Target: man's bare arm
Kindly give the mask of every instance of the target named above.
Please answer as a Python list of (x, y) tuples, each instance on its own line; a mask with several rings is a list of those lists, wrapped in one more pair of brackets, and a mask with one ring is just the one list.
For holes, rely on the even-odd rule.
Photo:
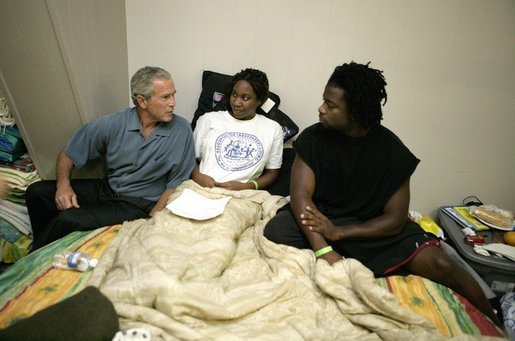
[(160, 197), (160, 198), (154, 207), (148, 215), (152, 216), (159, 211), (165, 208), (168, 202), (168, 200), (170, 196), (175, 190), (174, 188), (167, 188)]
[[(312, 196), (315, 189), (315, 176), (312, 170), (300, 157), (296, 156), (292, 167), (290, 188), (291, 206), (293, 213), (298, 225), (304, 233), (314, 251), (319, 250), (329, 245), (323, 235), (319, 233), (311, 231), (302, 221), (307, 213), (306, 207), (316, 207), (312, 200)], [(320, 258), (324, 259), (331, 264), (341, 259), (341, 256), (337, 252), (333, 251), (321, 256)]]
[(386, 203), (382, 214), (376, 217), (361, 223), (342, 226), (335, 226), (320, 212), (315, 208), (309, 208), (307, 216), (304, 222), (310, 231), (319, 232), (326, 238), (333, 241), (346, 239), (363, 238), (378, 238), (392, 236), (398, 234), (404, 227), (407, 219), (410, 197), (409, 178), (393, 195)]
[(71, 174), (74, 167), (73, 161), (67, 156), (63, 149), (59, 154), (57, 159), (56, 166), (56, 187), (55, 202), (58, 210), (65, 210), (74, 207), (79, 209), (79, 206), (76, 194), (71, 186)]

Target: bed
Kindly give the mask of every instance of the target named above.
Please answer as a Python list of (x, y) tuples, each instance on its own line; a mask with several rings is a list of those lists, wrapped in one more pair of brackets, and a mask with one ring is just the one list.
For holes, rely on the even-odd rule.
[[(211, 219), (200, 221), (184, 218), (164, 209), (150, 219), (141, 219), (88, 232), (75, 232), (27, 256), (0, 275), (0, 329), (8, 327), (76, 294), (89, 285), (98, 288), (114, 305), (121, 329), (142, 328), (151, 333), (153, 339), (177, 340), (210, 339), (277, 339), (298, 340), (311, 339), (330, 340), (339, 339), (388, 340), (411, 339), (437, 340), (452, 336), (462, 339), (497, 338), (504, 334), (464, 298), (443, 286), (417, 276), (394, 276), (376, 279), (371, 272), (355, 259), (345, 259), (331, 266), (323, 260), (316, 261), (312, 250), (301, 250), (273, 243), (263, 237), (263, 230), (266, 223), (286, 201), (284, 197), (254, 190), (235, 191), (203, 188), (189, 180), (180, 186), (170, 199), (174, 201), (186, 188), (209, 198), (231, 197), (223, 214)], [(83, 273), (74, 271), (53, 269), (51, 265), (52, 254), (63, 250), (78, 250), (86, 252), (100, 260), (96, 269)]]

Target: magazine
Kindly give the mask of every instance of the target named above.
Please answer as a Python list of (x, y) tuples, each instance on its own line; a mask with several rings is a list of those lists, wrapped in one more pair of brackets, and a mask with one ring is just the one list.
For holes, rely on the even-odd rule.
[(484, 224), (479, 221), (468, 213), (468, 206), (460, 207), (461, 206), (453, 207), (448, 206), (442, 209), (444, 213), (451, 217), (454, 220), (463, 228), (470, 228), (475, 231), (480, 231), (489, 230), (490, 228)]
[(476, 231), (490, 230), (490, 227), (486, 225), (471, 215), (470, 215), (468, 206), (459, 206), (457, 207), (453, 207), (455, 211), (467, 220), (472, 224), (474, 225)]

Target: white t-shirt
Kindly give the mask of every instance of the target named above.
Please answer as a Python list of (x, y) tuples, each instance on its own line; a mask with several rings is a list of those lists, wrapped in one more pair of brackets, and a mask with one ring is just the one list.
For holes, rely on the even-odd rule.
[(239, 120), (232, 117), (228, 111), (207, 112), (198, 119), (194, 133), (196, 158), (200, 159), (200, 172), (210, 176), (217, 182), (234, 181), (247, 182), (260, 176), (264, 169), (279, 169), (282, 163), (283, 143), (283, 134), (281, 126), (276, 122), (257, 113), (252, 120)]

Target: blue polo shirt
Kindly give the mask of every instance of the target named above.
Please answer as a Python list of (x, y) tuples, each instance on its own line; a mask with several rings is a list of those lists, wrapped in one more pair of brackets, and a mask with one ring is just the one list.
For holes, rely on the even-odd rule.
[(195, 164), (194, 142), (190, 124), (183, 118), (174, 114), (171, 123), (159, 123), (145, 141), (141, 131), (141, 127), (136, 108), (130, 108), (102, 117), (86, 124), (74, 135), (65, 147), (65, 153), (71, 158), (76, 168), (81, 168), (86, 165), (89, 160), (97, 159), (104, 156), (106, 161), (108, 182), (113, 190), (122, 195), (144, 198), (153, 201), (157, 201), (166, 188), (175, 188), (184, 181), (188, 179)]

